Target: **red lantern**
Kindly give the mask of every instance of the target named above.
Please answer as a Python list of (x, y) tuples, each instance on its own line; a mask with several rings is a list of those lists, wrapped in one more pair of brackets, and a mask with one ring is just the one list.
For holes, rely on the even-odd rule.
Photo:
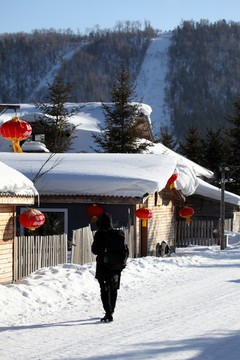
[(21, 214), (21, 215), (19, 219), (20, 224), (25, 227), (31, 230), (34, 230), (39, 227), (43, 225), (45, 221), (45, 216), (39, 211), (35, 209), (30, 209)]
[(190, 207), (186, 206), (179, 211), (179, 215), (184, 218), (186, 218), (186, 222), (188, 225), (191, 221), (190, 217), (194, 214), (194, 209)]
[(175, 181), (177, 180), (178, 176), (178, 174), (174, 174), (168, 179), (167, 184), (168, 185), (170, 185), (170, 189), (176, 188), (175, 187)]
[(91, 205), (93, 206), (88, 207), (87, 212), (89, 216), (92, 216), (91, 222), (96, 222), (98, 218), (98, 216), (100, 216), (103, 212), (103, 211), (102, 207), (101, 207), (96, 204)]
[(31, 125), (24, 121), (19, 119), (18, 117), (13, 117), (12, 119), (2, 124), (0, 128), (0, 134), (5, 138), (12, 141), (13, 148), (14, 152), (22, 152), (19, 142), (19, 141), (23, 140), (27, 138), (31, 135), (32, 129)]
[(136, 212), (136, 216), (142, 220), (142, 226), (145, 227), (147, 226), (147, 219), (148, 219), (152, 218), (153, 214), (152, 210), (148, 208), (142, 207), (144, 208), (139, 208)]

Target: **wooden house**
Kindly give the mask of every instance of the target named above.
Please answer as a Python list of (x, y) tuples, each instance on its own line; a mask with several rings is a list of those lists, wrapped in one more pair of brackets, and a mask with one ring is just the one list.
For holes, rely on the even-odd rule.
[[(212, 175), (209, 171), (192, 163), (179, 161), (178, 157), (164, 153), (162, 154), (56, 154), (55, 160), (51, 159), (43, 170), (52, 169), (36, 182), (36, 187), (40, 195), (40, 209), (49, 220), (49, 228), (46, 223), (41, 229), (47, 235), (49, 231), (65, 232), (70, 240), (73, 230), (90, 225), (91, 218), (87, 212), (88, 207), (94, 204), (101, 206), (103, 211), (111, 213), (115, 227), (132, 227), (134, 234), (134, 256), (156, 255), (156, 247), (164, 241), (174, 248), (176, 223), (178, 216), (178, 210), (196, 191), (198, 177)], [(1, 153), (2, 160), (14, 168), (23, 172), (28, 178), (32, 179), (49, 156), (48, 154), (17, 154)], [(136, 210), (140, 207), (150, 208), (153, 212), (152, 218), (147, 221), (147, 227), (142, 227), (142, 221), (136, 217)], [(166, 181), (175, 171), (179, 174), (175, 189), (170, 189)], [(56, 160), (56, 167), (52, 166)], [(204, 193), (199, 193), (202, 198)], [(207, 198), (212, 197), (208, 193)], [(240, 198), (236, 196), (238, 203)], [(23, 206), (21, 211), (25, 210)]]
[(21, 174), (5, 165), (0, 162), (1, 179), (0, 180), (0, 284), (12, 283), (15, 279), (17, 258), (16, 235), (16, 219), (17, 207), (25, 205), (29, 206), (34, 204), (36, 192), (30, 181)]

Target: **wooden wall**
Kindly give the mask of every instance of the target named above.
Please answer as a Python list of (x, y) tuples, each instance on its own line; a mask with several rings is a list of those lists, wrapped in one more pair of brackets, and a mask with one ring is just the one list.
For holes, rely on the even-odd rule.
[(13, 279), (14, 269), (13, 264), (14, 250), (15, 218), (16, 210), (15, 206), (11, 205), (0, 205), (0, 284), (12, 283)]
[[(171, 248), (175, 246), (175, 237), (176, 227), (175, 212), (174, 197), (171, 192), (167, 190), (164, 190), (159, 193), (151, 194), (148, 198), (144, 204), (144, 206), (150, 208), (153, 212), (153, 217), (147, 221), (147, 254), (144, 253), (143, 249), (141, 249), (142, 245), (142, 239), (145, 235), (142, 228), (140, 220), (136, 218), (136, 240), (137, 247), (136, 256), (143, 256), (147, 255), (152, 256), (156, 256), (156, 247), (158, 243), (160, 244), (165, 240)], [(136, 209), (143, 206), (137, 205)]]
[[(194, 209), (194, 214), (192, 218), (192, 220), (213, 220), (216, 225), (219, 220), (220, 216), (220, 201), (210, 199), (202, 197), (198, 195), (193, 195), (189, 197), (188, 198), (188, 204), (186, 205), (193, 207)], [(238, 206), (229, 203), (225, 203), (225, 219), (232, 219), (234, 216), (234, 212), (238, 211)]]
[(153, 215), (152, 219), (148, 222), (148, 254), (156, 256), (156, 247), (157, 243), (161, 244), (165, 240), (169, 246), (174, 246), (175, 242), (175, 208), (173, 200), (173, 197), (169, 191), (164, 190), (159, 193), (153, 194), (148, 198), (148, 207), (153, 210)]

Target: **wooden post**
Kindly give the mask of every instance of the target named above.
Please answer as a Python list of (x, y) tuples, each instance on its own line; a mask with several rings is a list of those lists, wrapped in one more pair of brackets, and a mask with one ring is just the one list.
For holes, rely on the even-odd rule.
[(220, 213), (220, 249), (223, 250), (224, 250), (226, 245), (225, 244), (224, 230), (225, 214), (225, 169), (223, 166), (221, 169), (220, 167), (221, 173), (221, 194)]
[(147, 227), (142, 226), (142, 220), (141, 222), (141, 255), (142, 257), (147, 256), (147, 231), (148, 227), (146, 226)]

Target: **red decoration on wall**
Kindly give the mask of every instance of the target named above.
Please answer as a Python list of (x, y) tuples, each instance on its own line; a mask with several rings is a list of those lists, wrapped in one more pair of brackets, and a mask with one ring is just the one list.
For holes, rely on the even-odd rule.
[(25, 121), (21, 120), (17, 117), (13, 117), (12, 119), (2, 124), (0, 128), (0, 133), (5, 139), (13, 141), (12, 142), (14, 152), (22, 152), (19, 142), (27, 138), (31, 135), (32, 129), (31, 125)]
[(21, 215), (19, 219), (20, 224), (25, 227), (31, 230), (34, 230), (39, 227), (43, 225), (45, 221), (45, 216), (38, 210), (34, 209), (30, 209), (21, 214)]
[(186, 222), (187, 224), (191, 222), (190, 216), (191, 217), (194, 213), (194, 209), (190, 207), (186, 206), (179, 211), (179, 215), (184, 218), (186, 218)]
[(168, 185), (170, 185), (170, 189), (171, 189), (175, 187), (175, 181), (177, 180), (178, 176), (178, 174), (174, 174), (168, 179), (167, 184)]
[(153, 214), (152, 210), (148, 208), (142, 207), (144, 208), (139, 208), (136, 212), (136, 216), (142, 220), (142, 226), (145, 227), (147, 226), (147, 219), (148, 219), (152, 218)]
[(87, 212), (89, 216), (92, 216), (91, 222), (96, 222), (98, 218), (98, 216), (100, 216), (103, 212), (103, 211), (102, 207), (101, 207), (96, 204), (91, 205), (93, 206), (88, 207)]

